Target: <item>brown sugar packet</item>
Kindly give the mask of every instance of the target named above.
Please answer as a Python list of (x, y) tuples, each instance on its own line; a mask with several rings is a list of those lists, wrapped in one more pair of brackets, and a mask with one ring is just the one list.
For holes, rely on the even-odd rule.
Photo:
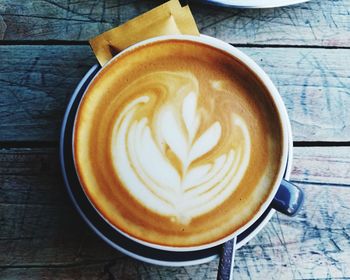
[(171, 0), (131, 20), (120, 26), (105, 32), (89, 40), (91, 46), (99, 62), (102, 66), (110, 60), (115, 55), (124, 49), (136, 43), (149, 38), (164, 35), (184, 34), (191, 35), (199, 35), (199, 32), (191, 12), (188, 6), (181, 7), (181, 6), (178, 0)]

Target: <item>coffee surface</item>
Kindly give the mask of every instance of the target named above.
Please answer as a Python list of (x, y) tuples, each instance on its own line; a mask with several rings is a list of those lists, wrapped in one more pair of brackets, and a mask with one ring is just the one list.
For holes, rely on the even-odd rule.
[(226, 53), (200, 43), (174, 40), (154, 43), (123, 54), (102, 70), (89, 87), (81, 103), (76, 121), (74, 136), (74, 154), (77, 171), (82, 185), (90, 200), (102, 215), (114, 226), (130, 236), (155, 244), (179, 247), (204, 245), (218, 240), (234, 232), (250, 220), (258, 211), (272, 190), (279, 168), (282, 149), (281, 125), (275, 108), (265, 88), (254, 74), (238, 60)]

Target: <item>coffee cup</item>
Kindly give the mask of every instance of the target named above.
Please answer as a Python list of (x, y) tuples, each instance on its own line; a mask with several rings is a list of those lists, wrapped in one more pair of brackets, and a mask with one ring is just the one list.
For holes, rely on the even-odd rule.
[(256, 221), (270, 205), (277, 210), (289, 215), (294, 215), (301, 205), (303, 195), (299, 189), (283, 179), (288, 153), (288, 117), (282, 100), (272, 82), (259, 66), (236, 48), (219, 40), (206, 36), (175, 35), (158, 37), (144, 41), (130, 47), (116, 56), (99, 71), (88, 87), (79, 106), (75, 121), (73, 137), (73, 148), (75, 167), (82, 187), (93, 208), (119, 233), (134, 241), (152, 248), (171, 251), (194, 251), (217, 246), (239, 235)]

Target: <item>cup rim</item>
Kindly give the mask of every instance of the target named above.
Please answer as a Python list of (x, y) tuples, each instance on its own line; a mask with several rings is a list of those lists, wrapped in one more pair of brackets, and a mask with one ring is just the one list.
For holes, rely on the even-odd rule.
[[(206, 249), (214, 247), (224, 243), (248, 229), (268, 208), (276, 194), (283, 177), (287, 163), (288, 153), (288, 115), (282, 99), (277, 89), (269, 77), (258, 64), (247, 55), (233, 46), (223, 41), (210, 36), (201, 34), (200, 36), (188, 35), (164, 35), (155, 37), (141, 41), (127, 48), (119, 53), (104, 65), (100, 69), (89, 83), (78, 105), (77, 112), (79, 112), (82, 101), (88, 91), (90, 86), (103, 70), (125, 53), (133, 51), (139, 47), (157, 42), (173, 40), (188, 41), (199, 43), (213, 47), (219, 50), (223, 51), (239, 60), (244, 65), (249, 68), (266, 88), (270, 95), (271, 99), (274, 104), (280, 120), (282, 135), (282, 142), (283, 142), (279, 168), (274, 185), (266, 200), (262, 204), (259, 209), (250, 220), (237, 230), (221, 239), (205, 244), (194, 246), (170, 246), (157, 244), (139, 239), (123, 231), (109, 221), (98, 209), (87, 193), (84, 187), (82, 188), (88, 200), (102, 218), (116, 230), (121, 234), (134, 241), (143, 245), (156, 249), (178, 252), (194, 251)], [(74, 165), (77, 171), (74, 145), (75, 141), (74, 138), (77, 119), (77, 113), (74, 120), (72, 139), (72, 146)], [(78, 173), (77, 174), (78, 179), (82, 187), (82, 182)]]

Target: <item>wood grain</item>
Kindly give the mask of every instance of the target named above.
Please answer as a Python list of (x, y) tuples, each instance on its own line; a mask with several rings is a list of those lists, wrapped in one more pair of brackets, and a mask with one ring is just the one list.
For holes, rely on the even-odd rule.
[(294, 147), (293, 166), (293, 181), (297, 183), (305, 183), (330, 185), (339, 186), (346, 186), (350, 185), (350, 147)]
[[(73, 90), (85, 73), (96, 61), (86, 41), (90, 38), (122, 23), (164, 2), (159, 0), (87, 0), (83, 1), (65, 0), (0, 0), (0, 279), (216, 279), (218, 260), (202, 265), (176, 268), (155, 266), (133, 260), (114, 250), (92, 233), (79, 216), (68, 198), (60, 175), (57, 145), (60, 125), (66, 105)], [(312, 0), (306, 3), (289, 7), (257, 10), (226, 9), (191, 3), (191, 8), (201, 32), (240, 46), (241, 50), (251, 56), (269, 75), (278, 88), (286, 105), (292, 123), (294, 140), (300, 145), (311, 142), (348, 145), (350, 141), (350, 30), (349, 26), (350, 0)], [(238, 251), (235, 260), (234, 279), (350, 279), (350, 147), (297, 147), (294, 154), (292, 180), (305, 191), (306, 201), (300, 213), (292, 218), (277, 214), (258, 235)]]
[[(272, 9), (254, 10), (226, 9), (206, 6), (201, 4), (191, 3), (191, 8), (201, 32), (224, 40), (230, 43), (272, 45), (270, 44), (291, 45), (344, 46), (350, 46), (350, 31), (348, 27), (348, 19), (350, 6), (347, 0), (340, 0), (336, 1), (328, 0), (318, 1), (314, 0), (309, 2), (293, 6)], [(136, 16), (156, 6), (165, 1), (130, 1), (112, 0), (96, 1), (92, 0), (84, 1), (40, 0), (33, 1), (11, 0), (3, 0), (0, 6), (0, 36), (6, 40), (65, 40), (84, 41), (102, 32), (119, 25)]]
[[(161, 267), (135, 261), (114, 250), (93, 234), (81, 220), (68, 199), (62, 181), (59, 176), (57, 153), (56, 148), (40, 148), (28, 149), (0, 149), (0, 251), (7, 254), (0, 254), (0, 279), (36, 278), (99, 279), (216, 279), (218, 259), (207, 264), (179, 268)], [(344, 279), (350, 277), (350, 213), (349, 209), (350, 193), (350, 181), (344, 179), (349, 173), (349, 161), (350, 147), (297, 147), (295, 151), (295, 163), (292, 177), (293, 181), (306, 181), (298, 185), (305, 191), (306, 197), (305, 205), (296, 217), (290, 218), (279, 214), (274, 216), (271, 222), (252, 240), (238, 251), (235, 260), (234, 279), (280, 279), (281, 275), (286, 279)], [(320, 170), (326, 171), (320, 178)]]
[[(0, 141), (57, 141), (61, 122), (66, 105), (75, 87), (86, 72), (96, 61), (89, 47), (84, 46), (0, 46), (0, 92)], [(294, 141), (350, 141), (350, 78), (348, 69), (350, 64), (350, 50), (344, 49), (272, 48), (239, 48), (250, 56), (269, 74), (279, 90), (286, 105), (292, 124)]]

